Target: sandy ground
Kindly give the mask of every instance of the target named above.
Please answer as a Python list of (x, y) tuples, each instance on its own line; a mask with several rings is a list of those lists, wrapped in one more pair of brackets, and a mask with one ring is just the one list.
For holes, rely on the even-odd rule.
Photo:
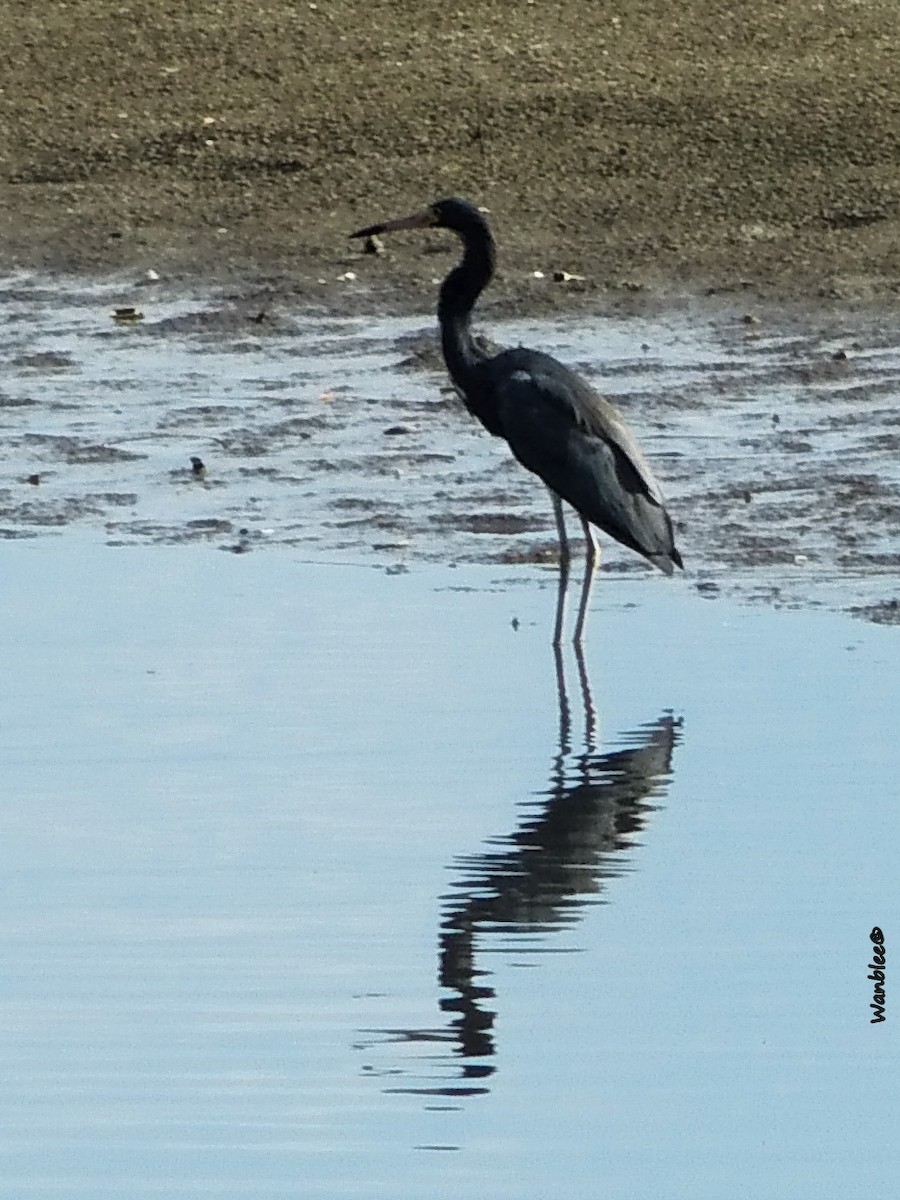
[[(360, 223), (408, 210), (442, 194), (464, 194), (492, 209), (503, 253), (498, 292), (525, 308), (575, 304), (603, 289), (757, 289), (800, 297), (888, 297), (900, 288), (900, 91), (897, 87), (896, 6), (889, 0), (808, 3), (761, 0), (750, 7), (710, 0), (625, 2), (606, 0), (457, 0), (451, 7), (428, 0), (320, 0), (316, 3), (232, 0), (68, 0), (11, 0), (0, 9), (0, 262), (8, 266), (105, 270), (134, 265), (218, 277), (260, 273), (317, 296), (348, 266), (420, 307), (431, 305), (435, 242), (401, 238), (388, 259), (360, 259), (344, 235)], [(535, 269), (585, 276), (562, 285), (534, 284)]]

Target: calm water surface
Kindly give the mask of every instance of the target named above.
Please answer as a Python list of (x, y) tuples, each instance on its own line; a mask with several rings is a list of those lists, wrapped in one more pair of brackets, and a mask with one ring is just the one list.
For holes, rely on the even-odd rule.
[(0, 1189), (10, 1197), (188, 1196), (350, 1198), (567, 1197), (864, 1197), (897, 1178), (897, 1006), (888, 972), (888, 1021), (870, 1026), (869, 932), (876, 923), (897, 944), (900, 652), (896, 631), (838, 615), (749, 609), (699, 598), (687, 582), (609, 576), (600, 582), (582, 675), (570, 649), (559, 673), (548, 640), (555, 594), (552, 571), (415, 563), (408, 573), (305, 559), (289, 546), (239, 556), (197, 546), (108, 548), (86, 533), (7, 543), (0, 596), (2, 805), (0, 962)]

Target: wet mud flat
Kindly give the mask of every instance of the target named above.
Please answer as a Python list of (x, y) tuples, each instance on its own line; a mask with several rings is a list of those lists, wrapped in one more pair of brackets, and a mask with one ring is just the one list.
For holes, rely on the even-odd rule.
[[(367, 562), (397, 573), (422, 561), (502, 563), (510, 582), (533, 580), (536, 566), (551, 580), (556, 548), (552, 514), (544, 488), (468, 415), (444, 375), (431, 315), (366, 317), (367, 293), (353, 276), (341, 281), (347, 304), (316, 311), (264, 289), (187, 291), (137, 277), (55, 283), (32, 275), (4, 279), (0, 292), (4, 373), (0, 394), (0, 537), (22, 538), (92, 529), (113, 546), (135, 543), (209, 543), (238, 554), (287, 544), (307, 558)], [(725, 593), (778, 605), (825, 605), (885, 623), (898, 622), (900, 551), (900, 346), (890, 314), (871, 308), (740, 307), (686, 299), (665, 308), (601, 311), (545, 320), (485, 316), (485, 330), (495, 343), (538, 345), (580, 370), (622, 409), (664, 484), (686, 565), (685, 585), (712, 599)], [(635, 556), (603, 538), (603, 571), (654, 574)], [(115, 321), (112, 311), (127, 304), (137, 312)]]

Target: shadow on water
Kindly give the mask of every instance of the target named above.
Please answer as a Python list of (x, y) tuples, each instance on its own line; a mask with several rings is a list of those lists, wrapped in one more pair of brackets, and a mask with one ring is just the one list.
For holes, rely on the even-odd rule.
[[(489, 1092), (487, 1080), (496, 1072), (494, 1026), (497, 1015), (495, 990), (489, 981), (493, 973), (480, 962), (487, 954), (514, 951), (518, 954), (566, 953), (545, 945), (547, 935), (576, 924), (585, 906), (606, 902), (607, 882), (628, 871), (635, 842), (672, 777), (672, 754), (681, 737), (682, 720), (667, 713), (619, 738), (626, 748), (604, 753), (598, 751), (596, 710), (581, 646), (574, 649), (585, 732), (577, 745), (573, 743), (573, 718), (562, 650), (554, 648), (559, 719), (558, 735), (548, 785), (523, 807), (523, 817), (514, 832), (490, 839), (489, 847), (454, 860), (455, 879), (444, 899), (439, 939), (439, 983), (444, 992), (439, 1008), (450, 1017), (449, 1025), (437, 1028), (371, 1030), (396, 1043), (435, 1043), (449, 1050), (437, 1056), (442, 1078), (387, 1088), (386, 1092), (458, 1098)], [(512, 938), (506, 945), (488, 944), (498, 934)], [(454, 1063), (451, 1080), (445, 1074)]]

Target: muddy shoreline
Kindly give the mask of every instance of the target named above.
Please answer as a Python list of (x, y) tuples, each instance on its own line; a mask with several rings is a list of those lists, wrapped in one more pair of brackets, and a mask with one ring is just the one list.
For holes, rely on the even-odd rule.
[[(164, 281), (140, 281), (130, 294), (144, 318), (122, 323), (111, 315), (124, 293), (118, 280), (81, 285), (22, 280), (0, 291), (6, 377), (0, 393), (0, 538), (92, 533), (114, 547), (136, 544), (212, 545), (236, 555), (285, 547), (302, 561), (358, 561), (393, 573), (423, 562), (494, 564), (505, 587), (554, 581), (558, 542), (545, 489), (466, 413), (447, 381), (431, 316), (316, 315), (307, 304), (213, 290), (185, 291)], [(614, 400), (636, 432), (667, 493), (686, 567), (684, 584), (709, 600), (726, 595), (777, 606), (838, 608), (879, 623), (897, 623), (900, 509), (900, 418), (896, 412), (900, 359), (893, 324), (876, 308), (811, 313), (803, 306), (760, 306), (753, 312), (708, 300), (654, 311), (487, 321), (484, 331), (499, 344), (535, 343), (575, 367)], [(603, 575), (648, 575), (647, 586), (669, 586), (636, 556), (603, 538)]]
[[(553, 562), (551, 517), (526, 476), (453, 405), (433, 339), (436, 286), (457, 255), (453, 238), (441, 233), (396, 235), (377, 256), (348, 241), (349, 230), (447, 194), (463, 194), (490, 208), (500, 248), (499, 271), (476, 319), (488, 336), (539, 345), (578, 367), (623, 407), (668, 487), (693, 585), (709, 597), (728, 590), (776, 604), (820, 603), (895, 622), (900, 508), (896, 399), (900, 386), (894, 306), (900, 291), (900, 96), (896, 91), (895, 8), (885, 0), (812, 6), (764, 0), (749, 10), (709, 1), (627, 7), (589, 0), (515, 4), (321, 1), (309, 4), (75, 0), (65, 5), (7, 5), (0, 14), (0, 241), (7, 378), (0, 392), (0, 520), (5, 538), (78, 526), (103, 527), (109, 541), (211, 541), (238, 552), (277, 543), (373, 555), (391, 569), (420, 557), (516, 564)], [(146, 314), (132, 329), (110, 323), (113, 305), (134, 305)], [(199, 489), (187, 463), (195, 453), (211, 465)], [(613, 550), (606, 569), (637, 569)]]

